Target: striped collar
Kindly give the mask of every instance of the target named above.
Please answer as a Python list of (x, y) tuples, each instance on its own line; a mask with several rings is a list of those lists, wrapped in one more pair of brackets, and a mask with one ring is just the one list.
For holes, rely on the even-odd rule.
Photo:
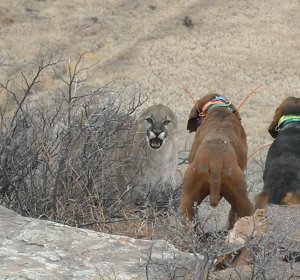
[(201, 115), (204, 116), (206, 111), (207, 113), (215, 108), (220, 107), (225, 107), (231, 111), (232, 112), (234, 111), (230, 105), (231, 105), (231, 102), (227, 100), (226, 99), (225, 97), (221, 96), (216, 96), (216, 97), (208, 102), (202, 107), (202, 111)]

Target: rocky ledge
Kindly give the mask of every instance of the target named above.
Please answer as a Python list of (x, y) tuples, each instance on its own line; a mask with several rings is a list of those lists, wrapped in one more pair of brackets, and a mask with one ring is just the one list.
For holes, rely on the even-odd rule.
[(0, 279), (81, 279), (88, 279), (92, 280), (101, 279), (169, 279), (168, 276), (179, 261), (186, 264), (193, 260), (193, 256), (179, 251), (172, 245), (165, 241), (159, 240), (139, 240), (127, 237), (100, 233), (90, 230), (75, 228), (52, 222), (24, 217), (0, 205)]

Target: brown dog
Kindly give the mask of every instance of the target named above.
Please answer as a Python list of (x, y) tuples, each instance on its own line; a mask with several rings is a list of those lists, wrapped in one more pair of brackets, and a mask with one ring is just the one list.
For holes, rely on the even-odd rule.
[(263, 176), (264, 184), (263, 191), (256, 196), (255, 208), (265, 208), (267, 203), (289, 205), (300, 204), (300, 120), (300, 98), (292, 97), (287, 97), (279, 106), (276, 111), (273, 119), (268, 129), (271, 136), (275, 138), (268, 152)]
[(183, 189), (180, 208), (181, 215), (187, 215), (191, 221), (194, 216), (194, 204), (200, 204), (205, 197), (210, 194), (210, 203), (214, 208), (218, 203), (222, 196), (231, 204), (231, 209), (229, 217), (229, 226), (232, 227), (236, 219), (236, 215), (240, 217), (251, 215), (252, 211), (252, 206), (247, 196), (246, 184), (243, 172), (246, 167), (247, 161), (247, 144), (246, 135), (240, 121), (240, 117), (235, 106), (218, 94), (208, 94), (196, 102), (196, 105), (192, 108), (187, 125), (187, 129), (191, 132), (197, 131), (194, 140), (188, 159), (189, 165), (185, 173)]

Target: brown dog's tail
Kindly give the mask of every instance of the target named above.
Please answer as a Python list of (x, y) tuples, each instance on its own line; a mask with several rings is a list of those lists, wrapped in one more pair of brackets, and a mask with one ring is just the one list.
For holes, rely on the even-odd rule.
[(221, 198), (220, 194), (221, 184), (222, 164), (220, 161), (216, 160), (217, 161), (213, 161), (210, 166), (211, 179), (210, 186), (210, 203), (212, 207), (218, 206), (217, 205)]

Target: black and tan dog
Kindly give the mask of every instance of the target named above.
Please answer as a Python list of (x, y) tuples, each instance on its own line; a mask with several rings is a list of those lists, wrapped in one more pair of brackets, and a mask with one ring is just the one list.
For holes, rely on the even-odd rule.
[(189, 165), (185, 173), (180, 210), (182, 216), (187, 215), (191, 221), (194, 216), (194, 204), (200, 204), (205, 197), (210, 195), (210, 203), (214, 208), (218, 203), (222, 196), (231, 204), (231, 209), (229, 217), (229, 226), (232, 227), (237, 215), (239, 217), (247, 216), (252, 214), (252, 205), (248, 198), (246, 188), (246, 184), (243, 171), (246, 167), (247, 161), (247, 144), (245, 131), (240, 121), (240, 117), (235, 106), (218, 94), (208, 94), (196, 102), (196, 104), (192, 109), (189, 118), (187, 128), (190, 132), (196, 131), (196, 133), (189, 156)]
[(268, 152), (263, 176), (264, 184), (263, 191), (256, 196), (256, 203), (255, 208), (264, 208), (268, 203), (275, 204), (281, 204), (285, 205), (300, 204), (300, 98), (293, 97), (289, 97), (283, 101), (277, 109), (268, 130), (271, 136), (275, 138)]

